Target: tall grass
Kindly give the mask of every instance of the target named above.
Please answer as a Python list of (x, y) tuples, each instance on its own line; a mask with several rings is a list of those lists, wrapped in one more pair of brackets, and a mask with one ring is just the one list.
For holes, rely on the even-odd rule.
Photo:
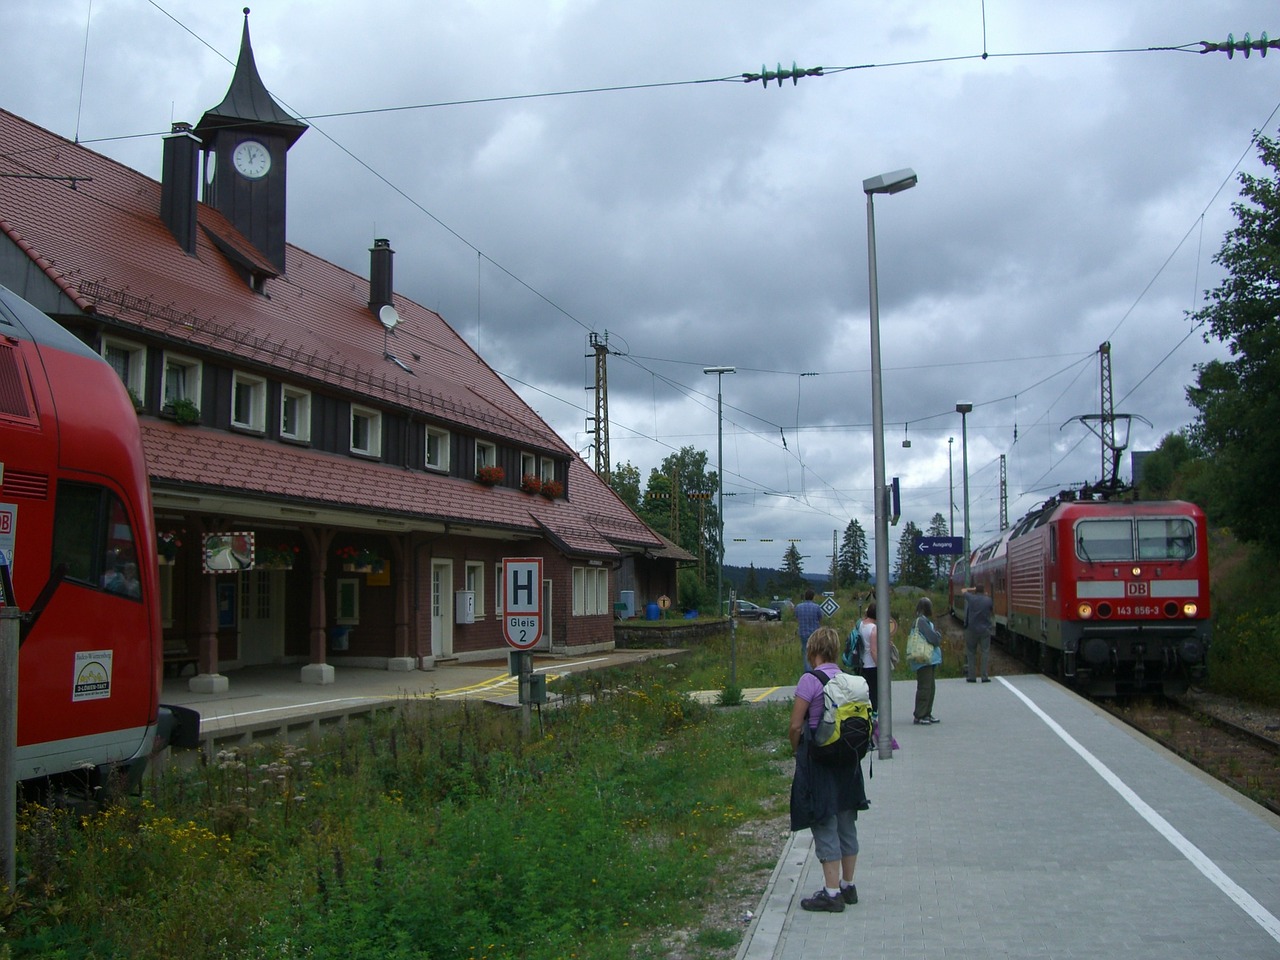
[(1209, 658), (1209, 686), (1214, 692), (1272, 706), (1280, 706), (1280, 581), (1277, 577), (1275, 558), (1259, 548), (1238, 542), (1226, 531), (1215, 531), (1210, 550), (1214, 626)]
[(661, 956), (656, 932), (673, 924), (694, 927), (699, 943), (737, 942), (742, 930), (702, 926), (703, 905), (717, 881), (742, 882), (743, 867), (730, 868), (741, 824), (786, 809), (786, 713), (783, 707), (726, 710), (704, 706), (673, 689), (672, 670), (661, 663), (612, 680), (543, 714), (535, 732), (522, 737), (517, 715), (482, 705), (419, 701), (306, 747), (288, 744), (232, 750), (186, 772), (174, 766), (148, 782), (144, 795), (87, 817), (32, 804), (21, 811), (18, 888), (1, 901), (0, 951), (15, 957), (227, 960), (314, 958), (640, 958)]

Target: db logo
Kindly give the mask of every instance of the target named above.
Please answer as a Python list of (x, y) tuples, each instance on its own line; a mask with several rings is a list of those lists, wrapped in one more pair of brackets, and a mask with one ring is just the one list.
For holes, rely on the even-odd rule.
[(1126, 595), (1130, 597), (1144, 597), (1149, 595), (1149, 584), (1145, 582), (1130, 582), (1126, 584)]
[(7, 511), (0, 511), (0, 535), (12, 534), (13, 528), (14, 514)]

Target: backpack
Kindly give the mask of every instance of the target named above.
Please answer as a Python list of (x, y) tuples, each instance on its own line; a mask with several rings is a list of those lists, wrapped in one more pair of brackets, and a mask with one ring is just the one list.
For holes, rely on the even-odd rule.
[(862, 666), (861, 648), (863, 643), (860, 631), (861, 621), (860, 619), (847, 636), (841, 658), (841, 664), (844, 670), (857, 674), (861, 674)]
[(836, 767), (856, 766), (867, 753), (871, 736), (871, 709), (868, 686), (864, 678), (843, 673), (828, 677), (826, 673), (816, 669), (811, 671), (823, 685), (823, 712), (817, 728), (813, 730), (809, 754), (819, 764)]

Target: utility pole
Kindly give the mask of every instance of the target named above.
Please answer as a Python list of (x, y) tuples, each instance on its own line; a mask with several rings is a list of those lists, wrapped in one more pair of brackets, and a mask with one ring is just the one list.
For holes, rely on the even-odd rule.
[(1001, 533), (1009, 527), (1008, 516), (1008, 497), (1006, 463), (1006, 455), (1001, 453), (999, 464), (1000, 504), (999, 520)]
[(595, 363), (595, 403), (594, 416), (588, 418), (588, 423), (593, 425), (594, 470), (607, 485), (611, 480), (611, 468), (609, 441), (608, 391), (607, 378), (608, 335), (607, 330), (602, 338), (594, 332), (589, 333), (589, 341), (594, 353)]

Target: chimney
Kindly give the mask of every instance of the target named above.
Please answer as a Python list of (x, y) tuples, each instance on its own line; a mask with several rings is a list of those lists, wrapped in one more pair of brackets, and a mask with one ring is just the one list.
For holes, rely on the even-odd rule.
[(393, 252), (387, 239), (375, 239), (371, 249), (369, 308), (376, 315), (382, 306), (391, 304), (393, 299)]
[(194, 255), (196, 246), (198, 165), (200, 140), (193, 134), (191, 125), (183, 122), (174, 122), (171, 134), (164, 138), (162, 170), (160, 217), (187, 254)]

